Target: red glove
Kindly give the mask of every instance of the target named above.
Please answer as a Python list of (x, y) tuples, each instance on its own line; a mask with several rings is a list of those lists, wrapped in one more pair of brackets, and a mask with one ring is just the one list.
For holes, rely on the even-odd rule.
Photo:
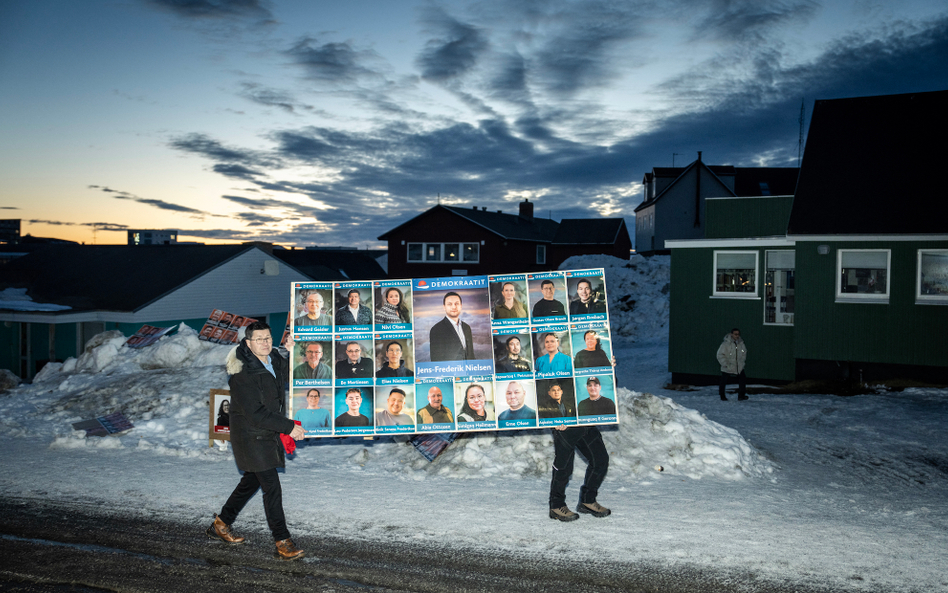
[[(279, 434), (280, 438), (283, 444), (286, 454), (293, 454), (296, 449), (296, 445), (294, 440), (291, 436), (284, 434)], [(301, 421), (294, 420), (295, 425), (301, 425)]]

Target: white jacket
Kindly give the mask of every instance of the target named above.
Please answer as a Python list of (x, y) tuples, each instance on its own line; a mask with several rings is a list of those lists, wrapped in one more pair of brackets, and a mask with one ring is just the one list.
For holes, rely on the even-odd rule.
[(717, 359), (721, 366), (721, 373), (739, 374), (744, 370), (745, 366), (747, 351), (744, 341), (741, 337), (736, 341), (732, 340), (730, 332), (724, 336), (723, 342), (717, 351)]

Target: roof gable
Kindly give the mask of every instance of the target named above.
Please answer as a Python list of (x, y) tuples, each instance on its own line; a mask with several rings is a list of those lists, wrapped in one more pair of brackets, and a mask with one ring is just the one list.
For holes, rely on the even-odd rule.
[(504, 239), (523, 240), (537, 242), (550, 242), (558, 229), (560, 223), (547, 219), (535, 217), (531, 219), (522, 217), (517, 214), (509, 214), (478, 209), (437, 205), (378, 237), (379, 240), (388, 240), (392, 234), (411, 226), (436, 209), (440, 209), (471, 222)]
[(816, 101), (814, 109), (788, 228), (789, 235), (944, 234), (948, 229), (948, 201), (945, 197), (944, 150), (932, 149), (927, 139), (937, 142), (948, 135), (948, 91)]

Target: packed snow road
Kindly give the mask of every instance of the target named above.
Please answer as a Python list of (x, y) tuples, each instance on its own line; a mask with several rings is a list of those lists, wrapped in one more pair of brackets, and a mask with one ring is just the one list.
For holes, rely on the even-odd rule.
[(749, 573), (716, 574), (637, 563), (561, 559), (554, 561), (530, 554), (502, 557), (476, 550), (445, 549), (437, 546), (304, 536), (295, 539), (308, 553), (302, 561), (286, 562), (271, 558), (272, 546), (264, 532), (245, 532), (250, 543), (233, 547), (206, 539), (199, 525), (179, 523), (180, 517), (155, 515), (150, 518), (125, 516), (95, 503), (47, 503), (25, 499), (0, 500), (0, 591), (153, 592), (201, 593), (254, 591), (307, 592), (391, 591), (432, 592), (597, 592), (641, 591), (679, 593), (750, 591), (781, 593), (829, 591), (822, 588), (804, 588), (784, 583), (769, 583)]

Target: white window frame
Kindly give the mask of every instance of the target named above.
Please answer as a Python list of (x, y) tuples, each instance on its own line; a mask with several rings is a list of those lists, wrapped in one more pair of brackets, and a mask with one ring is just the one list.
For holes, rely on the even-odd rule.
[[(764, 250), (764, 264), (763, 269), (764, 283), (762, 293), (763, 301), (764, 325), (773, 325), (789, 327), (794, 325), (794, 312), (775, 311), (775, 321), (767, 321), (767, 287), (766, 282), (769, 271), (769, 254), (785, 252), (795, 254), (795, 249), (783, 250)], [(788, 316), (788, 321), (782, 321), (783, 316)], [(790, 295), (786, 295), (789, 302)], [(787, 290), (792, 290), (787, 287), (783, 287)], [(795, 272), (795, 261), (793, 271)]]
[[(758, 291), (760, 283), (760, 270), (759, 251), (755, 250), (714, 250), (713, 255), (712, 278), (712, 298), (719, 298), (742, 299), (759, 299)], [(734, 255), (754, 255), (754, 290), (751, 292), (718, 292), (717, 287), (718, 263), (719, 254)]]
[[(476, 242), (458, 242), (411, 242), (406, 245), (406, 261), (409, 263), (443, 263), (456, 265), (459, 264), (479, 264), (480, 244)], [(457, 259), (446, 259), (446, 245), (457, 246)], [(421, 245), (421, 259), (410, 259), (411, 247), (416, 245)], [(464, 259), (468, 256), (464, 248), (469, 245), (476, 245), (476, 259)], [(428, 259), (428, 250), (430, 246), (437, 246), (439, 251), (439, 255), (438, 259)]]
[(917, 262), (915, 288), (916, 288), (916, 304), (948, 305), (948, 295), (926, 295), (922, 294), (922, 258), (924, 254), (935, 254), (948, 256), (948, 249), (919, 249), (917, 253)]
[[(835, 301), (841, 303), (864, 303), (887, 304), (889, 301), (892, 282), (891, 257), (891, 249), (837, 249), (837, 253), (835, 273)], [(845, 293), (841, 292), (842, 263), (844, 253), (886, 253), (886, 289), (884, 293)]]

